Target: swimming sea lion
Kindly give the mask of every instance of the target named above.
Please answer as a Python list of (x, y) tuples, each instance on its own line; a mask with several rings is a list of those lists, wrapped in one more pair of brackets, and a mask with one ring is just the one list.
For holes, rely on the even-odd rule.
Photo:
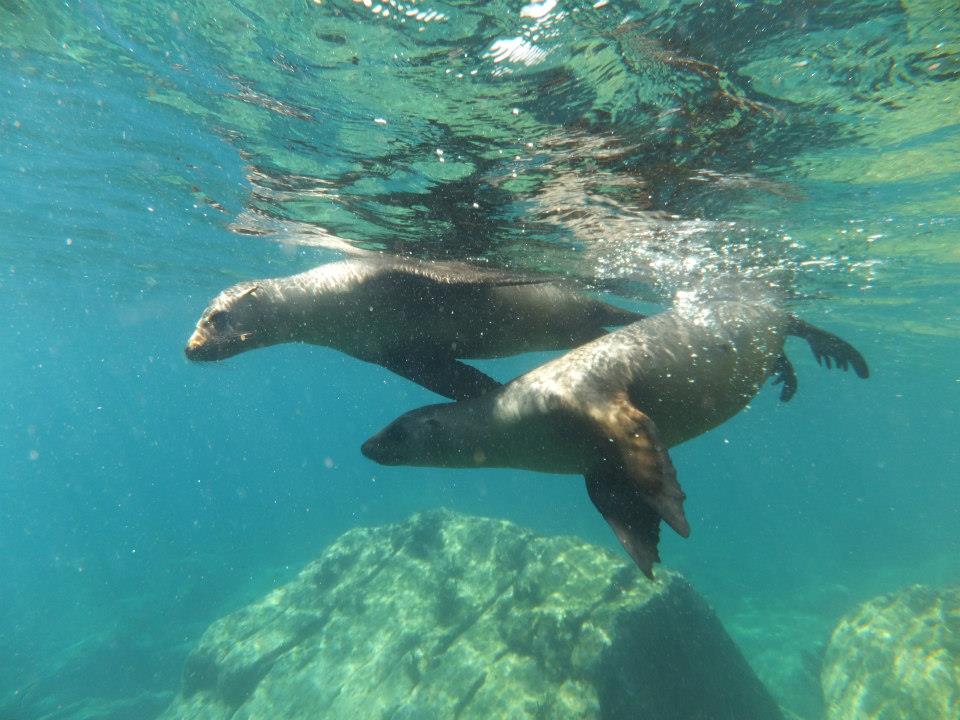
[(859, 352), (846, 342), (799, 319), (766, 302), (720, 301), (694, 307), (680, 307), (646, 318), (593, 341), (539, 367), (499, 389), (472, 400), (424, 407), (403, 415), (365, 443), (361, 452), (380, 464), (455, 467), (513, 467), (545, 472), (584, 474), (591, 499), (642, 571), (652, 578), (652, 564), (658, 560), (659, 524), (661, 517), (684, 538), (690, 533), (682, 505), (684, 497), (667, 450), (720, 424), (742, 410), (772, 373), (785, 385), (780, 398), (789, 400), (796, 388), (796, 377), (782, 350), (786, 334), (806, 338), (819, 361), (845, 369), (850, 365), (862, 379), (868, 376), (867, 364)]
[(605, 328), (635, 321), (643, 316), (576, 293), (548, 279), (527, 277), (456, 263), (416, 261), (387, 256), (370, 256), (329, 263), (297, 275), (244, 282), (222, 291), (206, 308), (184, 350), (190, 360), (220, 360), (251, 349), (287, 342), (304, 342), (332, 347), (359, 359), (381, 365), (452, 400), (471, 397), (501, 385), (497, 381), (457, 359), (501, 357), (528, 351), (567, 349), (604, 335)]

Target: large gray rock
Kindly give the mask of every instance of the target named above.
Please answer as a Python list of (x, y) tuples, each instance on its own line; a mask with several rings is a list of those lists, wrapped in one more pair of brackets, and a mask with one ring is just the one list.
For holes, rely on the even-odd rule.
[(349, 531), (290, 582), (259, 601), (212, 624), (188, 659), (179, 695), (161, 717), (165, 720), (383, 719), (402, 720), (578, 719), (711, 720), (718, 718), (780, 719), (780, 712), (708, 606), (680, 576), (660, 568), (657, 582), (649, 582), (621, 556), (571, 538), (545, 538), (506, 522), (432, 510), (399, 525)]
[(826, 652), (821, 678), (828, 720), (943, 720), (960, 718), (960, 588), (938, 590), (918, 585), (864, 603), (840, 621), (833, 632)]

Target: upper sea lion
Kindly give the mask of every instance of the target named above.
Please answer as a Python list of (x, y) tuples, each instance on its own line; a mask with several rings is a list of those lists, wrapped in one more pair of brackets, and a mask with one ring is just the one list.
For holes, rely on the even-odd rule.
[(659, 561), (658, 548), (660, 518), (685, 538), (690, 529), (682, 505), (685, 498), (667, 450), (724, 422), (742, 409), (771, 374), (784, 384), (780, 397), (787, 401), (796, 389), (796, 375), (782, 351), (787, 334), (806, 338), (818, 360), (868, 376), (867, 364), (861, 354), (848, 343), (793, 316), (772, 303), (737, 300), (682, 306), (641, 320), (573, 350), (474, 400), (423, 407), (401, 416), (362, 446), (362, 453), (380, 464), (456, 467), (513, 467), (545, 472), (584, 474), (589, 496), (641, 570), (652, 578), (652, 563)]
[(550, 279), (526, 277), (460, 263), (417, 261), (388, 256), (370, 256), (333, 262), (293, 276), (243, 282), (221, 292), (204, 311), (184, 351), (191, 360), (220, 360), (251, 349), (287, 342), (302, 342), (330, 346), (357, 358), (383, 366), (446, 397), (461, 400), (500, 386), (498, 382), (458, 359), (499, 357), (528, 351), (567, 349), (604, 335), (605, 328), (632, 322), (643, 316), (577, 293)]

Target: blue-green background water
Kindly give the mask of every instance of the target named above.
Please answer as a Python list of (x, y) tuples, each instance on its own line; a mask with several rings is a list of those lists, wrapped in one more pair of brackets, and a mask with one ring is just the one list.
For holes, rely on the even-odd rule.
[[(182, 347), (207, 299), (238, 279), (290, 274), (335, 258), (330, 237), (421, 257), (447, 257), (567, 274), (649, 310), (693, 278), (772, 276), (789, 284), (799, 314), (853, 342), (871, 361), (871, 380), (820, 370), (800, 342), (788, 347), (801, 381), (797, 397), (785, 406), (768, 387), (740, 417), (673, 451), (694, 535), (685, 541), (665, 532), (661, 555), (704, 593), (781, 702), (808, 718), (817, 714), (816, 654), (837, 617), (863, 599), (916, 582), (942, 585), (960, 582), (960, 449), (957, 287), (960, 239), (960, 11), (944, 2), (764, 3), (434, 4), (440, 19), (402, 22), (354, 2), (62, 3), (0, 2), (0, 717), (148, 717), (170, 700), (185, 654), (209, 622), (287, 578), (349, 527), (402, 520), (416, 510), (439, 506), (511, 519), (546, 533), (573, 533), (613, 548), (616, 544), (576, 478), (509, 472), (378, 468), (358, 453), (360, 443), (399, 413), (437, 398), (394, 375), (323, 348), (281, 345), (203, 367), (184, 360)], [(527, 356), (482, 364), (505, 381), (547, 356)], [(527, 40), (510, 56), (497, 40)]]

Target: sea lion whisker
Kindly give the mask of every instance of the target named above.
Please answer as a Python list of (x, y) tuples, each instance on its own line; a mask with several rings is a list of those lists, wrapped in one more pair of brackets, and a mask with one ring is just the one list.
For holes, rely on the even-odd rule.
[(255, 333), (251, 331), (240, 332), (224, 333), (219, 335), (219, 340), (224, 343), (229, 343), (235, 341), (244, 342), (255, 335)]

